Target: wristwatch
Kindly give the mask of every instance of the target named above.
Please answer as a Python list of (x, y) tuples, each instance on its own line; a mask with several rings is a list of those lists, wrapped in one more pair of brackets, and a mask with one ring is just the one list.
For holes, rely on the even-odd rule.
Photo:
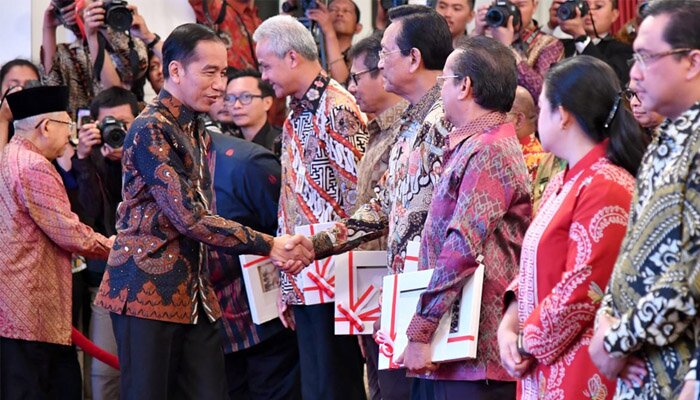
[(150, 50), (161, 40), (161, 38), (158, 34), (154, 34), (155, 36), (153, 40), (146, 45), (147, 49)]

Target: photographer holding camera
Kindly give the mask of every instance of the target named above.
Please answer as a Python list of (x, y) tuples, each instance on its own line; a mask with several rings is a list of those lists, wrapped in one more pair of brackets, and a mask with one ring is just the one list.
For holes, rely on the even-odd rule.
[(627, 62), (632, 56), (632, 46), (621, 42), (614, 38), (611, 32), (612, 25), (619, 17), (618, 0), (554, 0), (553, 7), (556, 11), (558, 23), (564, 33), (570, 34), (574, 38), (562, 40), (565, 50), (565, 57), (571, 57), (577, 55), (590, 55), (603, 61), (612, 67), (623, 86), (629, 81), (629, 67)]
[[(160, 55), (160, 37), (150, 31), (136, 7), (121, 0), (96, 1), (86, 0), (85, 5), (82, 9), (76, 9), (76, 2), (72, 0), (52, 0), (45, 12), (42, 39), (42, 64), (46, 73), (45, 82), (50, 85), (68, 85), (70, 89), (69, 112), (74, 115), (78, 108), (86, 107), (100, 90), (115, 86), (131, 88), (135, 81), (145, 75), (148, 69), (147, 49), (152, 50), (156, 55)], [(74, 33), (78, 39), (71, 43), (56, 44), (56, 29), (60, 24)]]
[(518, 85), (526, 88), (534, 98), (538, 98), (542, 88), (545, 74), (552, 65), (563, 58), (564, 51), (562, 43), (554, 37), (544, 33), (533, 18), (534, 11), (537, 7), (539, 0), (516, 0), (512, 2), (508, 0), (496, 0), (493, 4), (478, 7), (475, 22), (475, 28), (472, 35), (483, 35), (488, 34), (513, 50), (516, 58), (518, 75)]
[[(108, 237), (116, 234), (116, 207), (122, 199), (121, 190), (122, 169), (121, 165), (122, 147), (125, 134), (139, 112), (136, 96), (128, 90), (118, 87), (113, 87), (98, 94), (90, 105), (90, 117), (94, 122), (83, 123), (79, 130), (77, 151), (73, 159), (73, 167), (76, 173), (78, 182), (78, 195), (82, 210), (80, 218), (96, 231)], [(95, 306), (92, 302), (97, 292), (106, 265), (103, 260), (87, 259), (87, 281), (91, 297), (91, 315), (89, 332), (91, 340), (99, 347), (113, 354), (118, 353), (108, 310)], [(93, 398), (118, 400), (119, 396), (119, 371), (93, 358), (90, 370)]]

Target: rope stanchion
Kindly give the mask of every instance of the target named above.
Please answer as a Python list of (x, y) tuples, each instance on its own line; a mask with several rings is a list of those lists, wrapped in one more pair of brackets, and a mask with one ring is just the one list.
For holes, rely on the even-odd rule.
[(72, 339), (72, 342), (92, 357), (118, 370), (120, 369), (118, 358), (114, 355), (100, 348), (91, 341), (75, 328), (73, 326), (71, 335)]

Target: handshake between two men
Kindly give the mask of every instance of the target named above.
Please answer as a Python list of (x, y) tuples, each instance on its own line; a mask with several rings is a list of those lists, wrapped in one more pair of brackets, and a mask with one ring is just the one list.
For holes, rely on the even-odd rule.
[(313, 245), (309, 238), (300, 234), (294, 235), (286, 235), (274, 238), (272, 248), (269, 255), (275, 265), (285, 272), (295, 275), (299, 273), (302, 269), (311, 263), (315, 259), (315, 255)]

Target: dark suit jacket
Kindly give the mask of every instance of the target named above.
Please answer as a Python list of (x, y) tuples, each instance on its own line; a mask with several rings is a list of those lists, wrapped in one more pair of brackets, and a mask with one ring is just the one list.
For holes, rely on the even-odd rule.
[[(632, 56), (633, 51), (632, 46), (621, 42), (608, 35), (604, 38), (596, 45), (591, 41), (581, 54), (592, 56), (602, 60), (611, 66), (619, 78), (622, 85), (624, 86), (628, 83), (630, 66), (626, 63)], [(572, 57), (576, 52), (575, 43), (573, 39), (562, 39), (565, 50), (565, 57)]]

